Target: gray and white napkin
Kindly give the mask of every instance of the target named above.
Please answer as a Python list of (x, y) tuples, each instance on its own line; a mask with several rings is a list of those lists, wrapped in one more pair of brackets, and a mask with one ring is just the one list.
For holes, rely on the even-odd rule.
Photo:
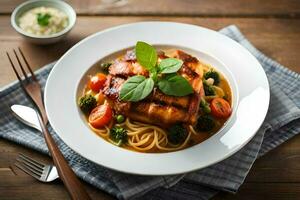
[[(271, 90), (271, 101), (269, 110), (266, 119), (254, 138), (242, 149), (238, 152), (225, 160), (204, 169), (194, 172), (186, 174), (171, 176), (155, 176), (153, 177), (132, 175), (114, 171), (95, 164), (87, 160), (76, 153), (63, 143), (50, 126), (49, 129), (59, 147), (75, 172), (80, 178), (94, 186), (111, 194), (119, 199), (208, 199), (220, 191), (236, 192), (243, 182), (255, 160), (269, 151), (300, 132), (300, 75), (291, 71), (278, 63), (267, 57), (255, 48), (242, 34), (237, 27), (232, 25), (219, 31), (238, 42), (251, 52), (259, 61), (267, 74)], [(47, 154), (48, 152), (45, 142), (41, 134), (34, 130), (24, 125), (13, 116), (10, 110), (10, 105), (15, 104), (19, 104), (33, 106), (27, 98), (17, 82), (0, 89), (0, 137), (23, 145), (41, 152)], [(49, 73), (55, 63), (51, 63), (36, 72), (42, 86), (44, 86)]]

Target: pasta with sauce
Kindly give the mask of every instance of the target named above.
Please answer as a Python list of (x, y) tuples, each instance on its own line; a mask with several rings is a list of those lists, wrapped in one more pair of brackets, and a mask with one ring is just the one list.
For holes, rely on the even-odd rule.
[[(157, 153), (175, 151), (187, 148), (200, 143), (208, 138), (219, 130), (231, 115), (232, 94), (229, 84), (223, 75), (211, 66), (203, 63), (198, 59), (180, 50), (169, 49), (158, 51), (146, 43), (140, 44), (144, 47), (139, 49), (138, 42), (134, 50), (129, 50), (123, 55), (101, 64), (101, 71), (90, 77), (82, 96), (79, 100), (79, 106), (85, 114), (91, 130), (104, 139), (111, 143), (133, 151)], [(148, 49), (157, 58), (146, 63), (141, 58), (141, 50)]]

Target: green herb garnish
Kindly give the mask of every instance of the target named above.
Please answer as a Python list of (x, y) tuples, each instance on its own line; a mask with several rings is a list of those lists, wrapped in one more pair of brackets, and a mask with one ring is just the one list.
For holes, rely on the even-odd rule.
[(120, 92), (120, 99), (128, 101), (139, 101), (147, 97), (152, 91), (155, 85), (165, 94), (175, 96), (185, 96), (189, 94), (193, 93), (193, 89), (187, 80), (181, 76), (177, 75), (176, 73), (181, 67), (183, 63), (181, 60), (174, 58), (170, 58), (164, 59), (157, 65), (157, 53), (154, 47), (144, 42), (139, 41), (136, 45), (135, 50), (137, 61), (150, 72), (149, 78), (140, 75), (134, 76), (128, 79), (123, 85)]
[(185, 78), (174, 73), (175, 74), (169, 74), (167, 75), (163, 78), (158, 81), (158, 88), (164, 93), (168, 95), (177, 96), (185, 96), (189, 94), (193, 93), (193, 89), (189, 83)]
[(154, 86), (154, 82), (152, 78), (147, 78), (143, 76), (137, 75), (139, 76), (134, 76), (130, 78), (124, 83), (120, 92), (120, 96), (122, 100), (136, 102), (147, 97), (151, 92), (152, 91)]
[(46, 14), (38, 13), (37, 16), (37, 21), (40, 26), (47, 26), (49, 24), (49, 20), (51, 17), (51, 15), (47, 13)]
[(174, 73), (178, 71), (181, 67), (183, 63), (183, 61), (173, 58), (166, 58), (168, 59), (163, 59), (159, 64), (158, 66), (159, 70), (160, 73), (164, 73), (165, 74), (170, 73)]
[(148, 44), (144, 42), (137, 42), (135, 49), (137, 60), (139, 63), (140, 64), (151, 72), (156, 66), (157, 60), (157, 54), (155, 48)]

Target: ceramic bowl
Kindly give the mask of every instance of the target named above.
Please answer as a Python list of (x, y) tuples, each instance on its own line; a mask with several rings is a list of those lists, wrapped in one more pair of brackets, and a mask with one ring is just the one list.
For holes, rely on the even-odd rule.
[[(31, 0), (23, 3), (16, 7), (13, 12), (11, 16), (11, 23), (12, 27), (28, 41), (37, 44), (48, 44), (55, 43), (59, 41), (65, 37), (71, 30), (74, 26), (76, 21), (76, 14), (73, 8), (68, 4), (63, 1), (51, 0)], [(55, 8), (63, 12), (68, 16), (69, 22), (68, 26), (63, 30), (57, 33), (50, 35), (43, 35), (45, 36), (36, 35), (26, 32), (22, 29), (19, 27), (18, 20), (20, 16), (24, 13), (29, 10), (38, 7), (42, 7), (40, 6), (51, 7)]]

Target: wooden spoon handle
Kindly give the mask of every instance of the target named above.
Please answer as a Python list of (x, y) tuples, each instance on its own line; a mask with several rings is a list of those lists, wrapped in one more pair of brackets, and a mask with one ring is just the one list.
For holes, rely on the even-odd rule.
[(40, 124), (49, 150), (52, 156), (54, 163), (57, 168), (59, 175), (67, 189), (72, 199), (77, 200), (89, 200), (91, 199), (83, 186), (63, 156), (61, 152), (57, 146), (51, 135), (45, 126), (40, 116), (41, 115), (38, 115)]

